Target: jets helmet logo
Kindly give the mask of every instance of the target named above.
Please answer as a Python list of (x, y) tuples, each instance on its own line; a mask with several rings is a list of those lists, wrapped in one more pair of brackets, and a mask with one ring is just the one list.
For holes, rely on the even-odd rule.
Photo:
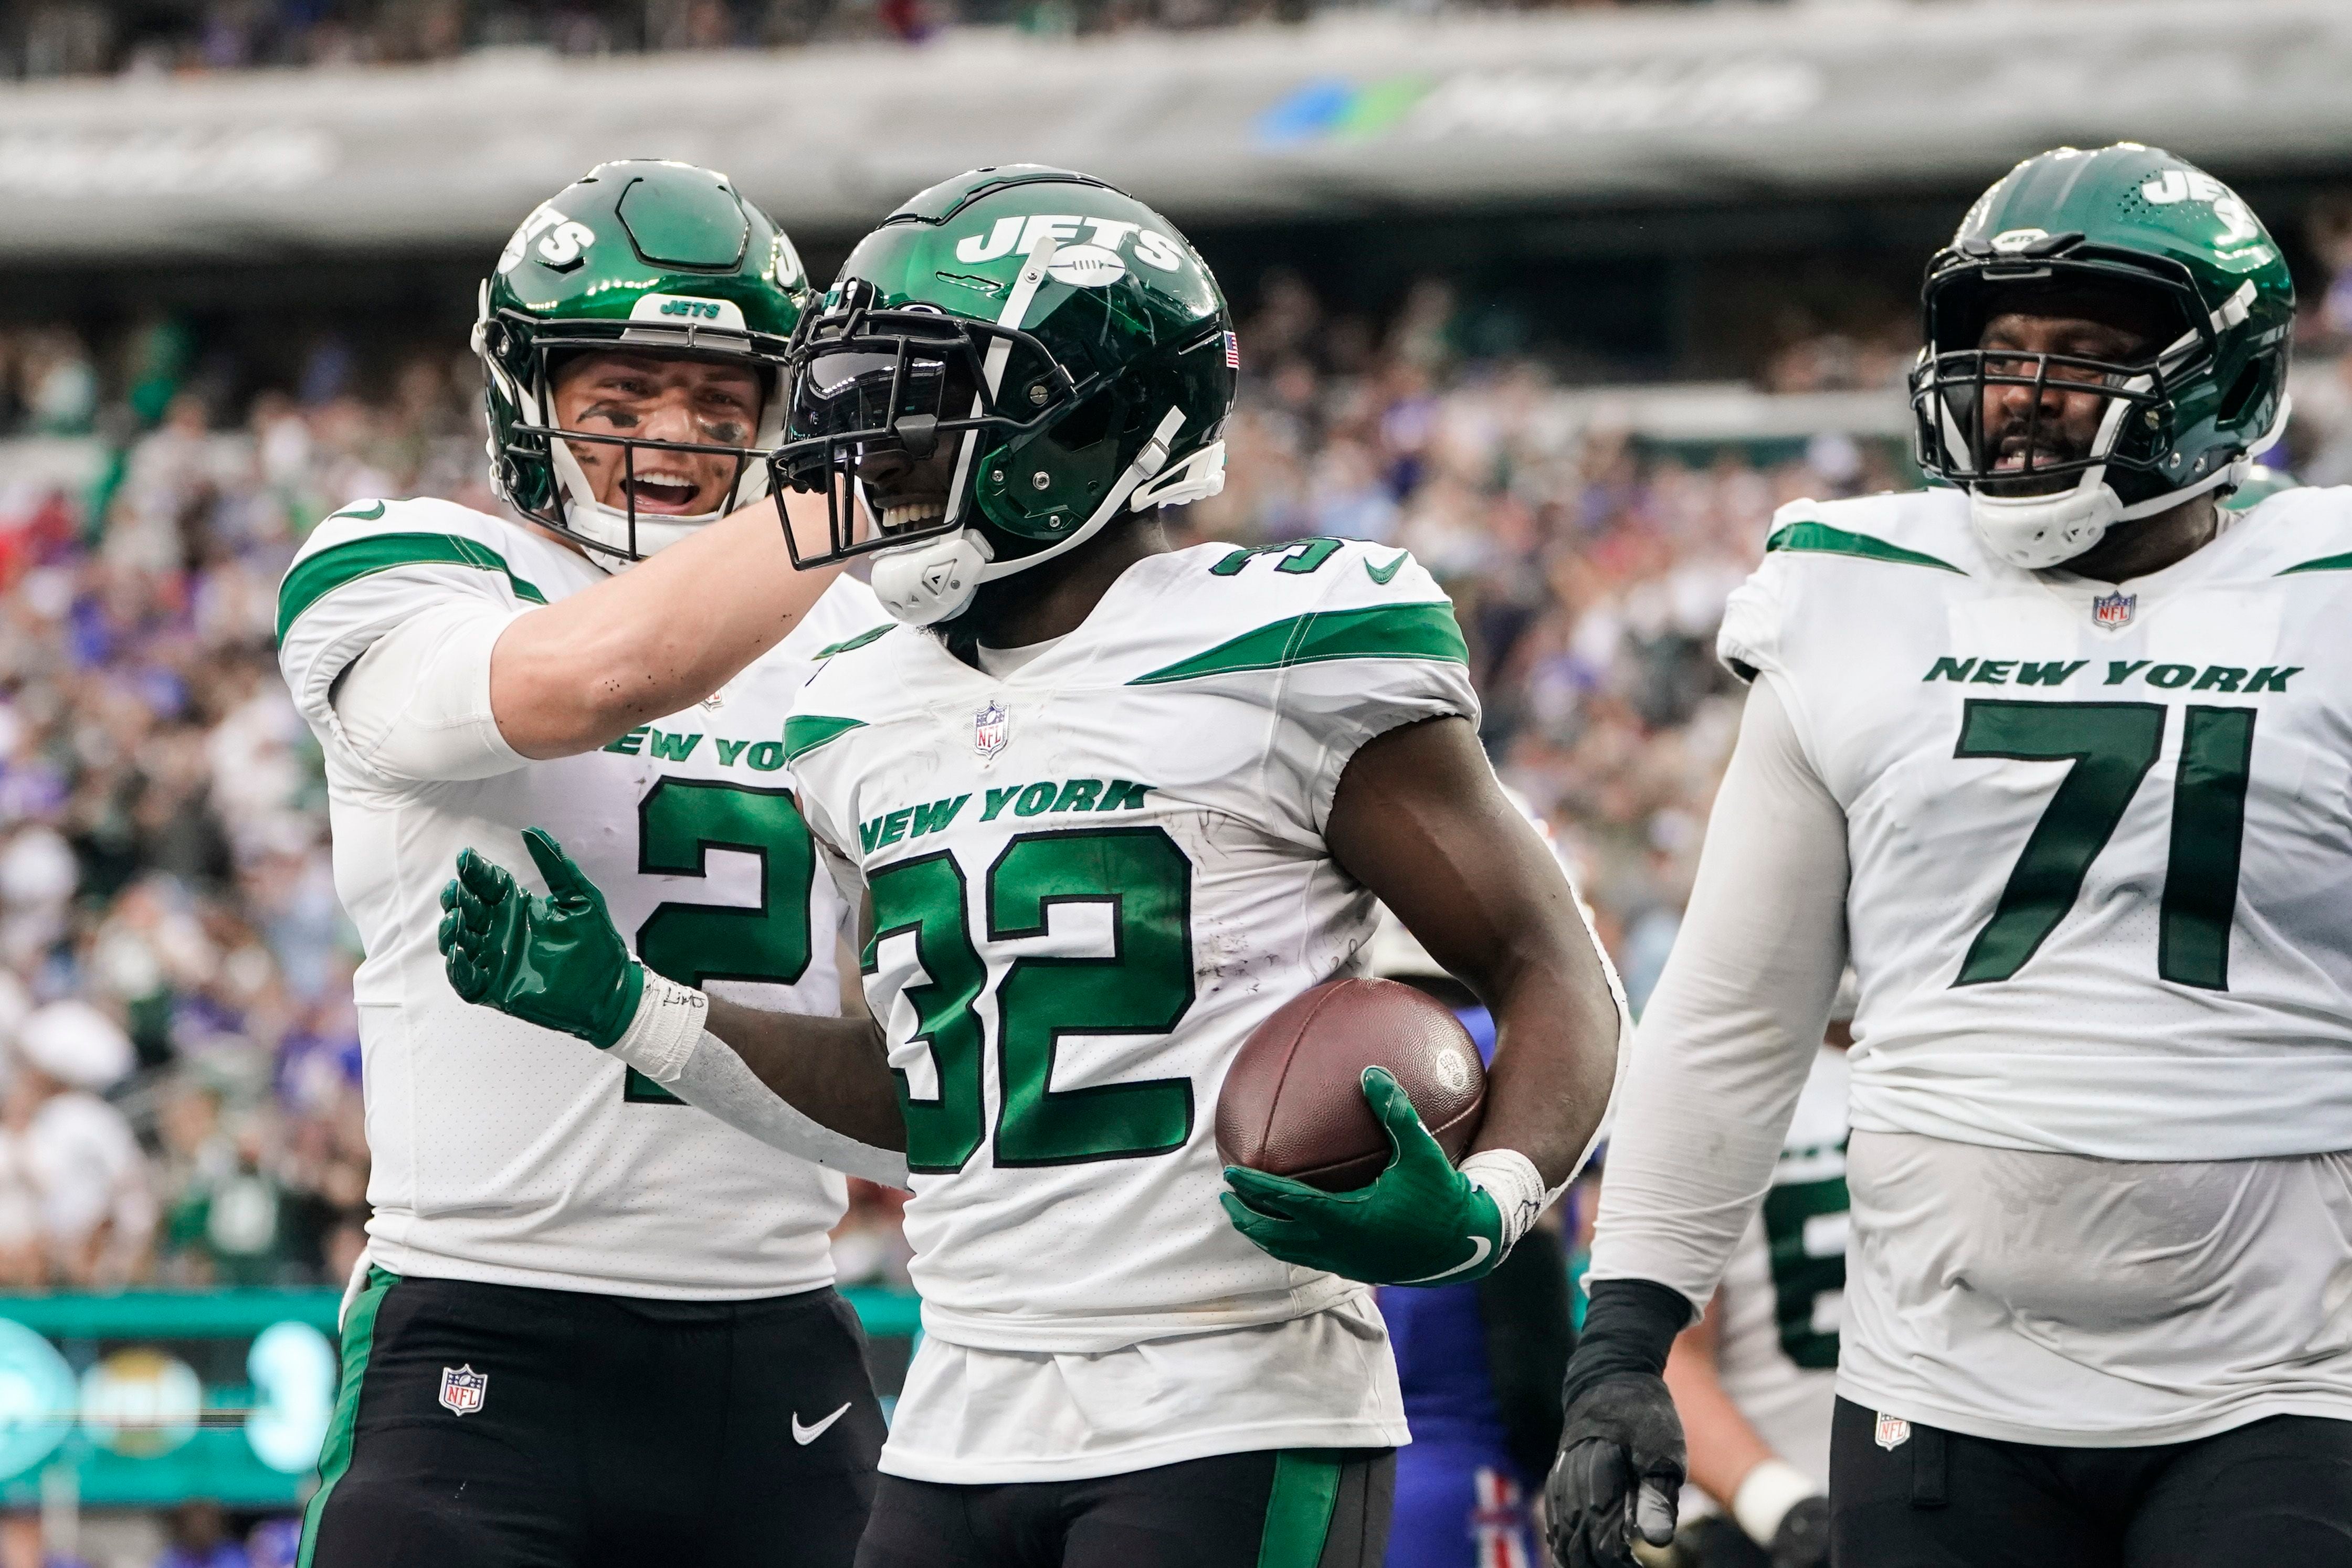
[[(1045, 237), (1051, 235), (1058, 246), (1072, 246), (1088, 252), (1084, 277), (1066, 277), (1062, 280), (1093, 287), (1118, 280), (1126, 271), (1122, 250), (1159, 271), (1177, 271), (1183, 264), (1183, 252), (1171, 236), (1131, 221), (1077, 214), (1013, 214), (998, 218), (987, 231), (960, 237), (955, 248), (959, 261), (977, 264), (1015, 254), (1025, 256)], [(1083, 228), (1086, 243), (1078, 245)]]
[(476, 1372), (468, 1364), (457, 1368), (443, 1368), (437, 1401), (446, 1408), (460, 1416), (479, 1411), (485, 1403), (488, 1374)]
[(2223, 227), (2222, 240), (2231, 242), (2253, 239), (2261, 230), (2242, 200), (2213, 176), (2198, 170), (2167, 169), (2140, 186), (2140, 196), (2153, 205), (2165, 206), (2189, 201), (2207, 203)]
[(534, 210), (513, 234), (500, 257), (497, 269), (502, 274), (512, 272), (534, 247), (541, 264), (560, 271), (577, 264), (596, 237), (594, 231), (584, 225), (572, 220), (551, 205), (543, 204)]
[(1127, 268), (1118, 253), (1099, 246), (1081, 245), (1056, 251), (1046, 268), (1048, 275), (1060, 281), (1080, 287), (1102, 287), (1118, 281), (1126, 276)]

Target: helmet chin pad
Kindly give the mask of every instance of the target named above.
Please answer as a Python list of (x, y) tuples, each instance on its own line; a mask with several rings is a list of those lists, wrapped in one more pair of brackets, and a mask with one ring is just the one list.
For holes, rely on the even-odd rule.
[(1997, 558), (2024, 570), (2040, 570), (2060, 566), (2095, 548), (2116, 525), (2153, 516), (2223, 486), (2234, 488), (2242, 484), (2254, 461), (2252, 455), (2242, 455), (2198, 483), (2127, 505), (2105, 480), (2103, 469), (2092, 469), (2073, 488), (2057, 494), (2028, 497), (1994, 497), (1974, 487), (1969, 494), (1971, 522), (1986, 548)]
[(984, 541), (976, 530), (965, 528), (875, 553), (869, 585), (892, 618), (913, 626), (930, 626), (958, 614), (967, 608), (980, 587), (989, 559)]
[[(915, 625), (930, 625), (956, 615), (968, 606), (982, 581), (1017, 574), (1076, 549), (1097, 534), (1166, 464), (1169, 445), (1183, 424), (1183, 410), (1171, 406), (1150, 438), (1091, 516), (1066, 538), (1033, 553), (997, 562), (982, 532), (969, 527), (900, 548), (877, 551), (870, 585), (894, 618)], [(1216, 485), (1222, 486), (1222, 444), (1217, 443)], [(1164, 494), (1157, 504), (1170, 504)]]
[(2082, 476), (2086, 482), (2057, 494), (2028, 497), (1993, 497), (1975, 488), (1969, 495), (1971, 521), (1986, 548), (2000, 559), (2026, 570), (2046, 570), (2072, 559), (2096, 546), (2125, 510), (2119, 498), (2095, 470)]

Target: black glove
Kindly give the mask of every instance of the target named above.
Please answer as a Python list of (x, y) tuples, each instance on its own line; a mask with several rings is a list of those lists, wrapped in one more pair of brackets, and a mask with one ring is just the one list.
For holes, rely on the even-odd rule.
[(1567, 1409), (1559, 1455), (1547, 1485), (1550, 1543), (1559, 1568), (1635, 1568), (1630, 1547), (1635, 1532), (1649, 1544), (1664, 1546), (1674, 1538), (1679, 1489), (1685, 1478), (1685, 1445), (1681, 1426), (1665, 1384), (1657, 1375), (1622, 1373), (1602, 1379)]
[(1690, 1321), (1689, 1304), (1677, 1291), (1644, 1280), (1603, 1281), (1593, 1288), (1582, 1339), (1570, 1363), (1563, 1390), (1565, 1408), (1560, 1449), (1547, 1485), (1549, 1546), (1558, 1568), (1636, 1568), (1631, 1547), (1635, 1535), (1651, 1545), (1665, 1546), (1674, 1537), (1678, 1495), (1686, 1469), (1683, 1429), (1661, 1373), (1675, 1335)]
[(1827, 1498), (1816, 1496), (1801, 1500), (1790, 1508), (1777, 1529), (1770, 1549), (1772, 1568), (1827, 1568), (1830, 1562), (1830, 1511)]

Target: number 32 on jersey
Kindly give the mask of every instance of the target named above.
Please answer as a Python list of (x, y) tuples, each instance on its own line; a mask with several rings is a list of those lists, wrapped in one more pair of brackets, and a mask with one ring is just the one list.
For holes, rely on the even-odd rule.
[[(1191, 931), (1191, 862), (1171, 836), (1158, 826), (1030, 832), (1013, 837), (978, 877), (988, 945), (1045, 936), (1056, 906), (1095, 904), (1109, 917), (1108, 954), (1098, 956), (1019, 956), (1009, 962), (996, 988), (1000, 1095), (992, 1158), (998, 1166), (1047, 1166), (1152, 1156), (1179, 1150), (1191, 1139), (1196, 1110), (1189, 1077), (1126, 1082), (1070, 1090), (1052, 1088), (1058, 1042), (1064, 1034), (1160, 1036), (1172, 1031), (1194, 1001)], [(979, 1004), (989, 967), (974, 940), (971, 876), (953, 854), (945, 850), (890, 863), (868, 873), (875, 935), (866, 946), (862, 967), (873, 975), (880, 943), (911, 935), (923, 978), (903, 991), (918, 1019), (913, 1043), (927, 1051), (936, 1080), (936, 1098), (916, 1098), (906, 1071), (896, 1071), (911, 1172), (940, 1175), (960, 1170), (989, 1138), (984, 1092), (986, 1041)]]

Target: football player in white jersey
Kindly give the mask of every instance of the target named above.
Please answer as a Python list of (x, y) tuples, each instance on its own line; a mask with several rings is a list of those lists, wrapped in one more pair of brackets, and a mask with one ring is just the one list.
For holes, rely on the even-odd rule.
[(337, 885), (365, 946), (356, 979), (372, 1171), (369, 1253), (343, 1318), (343, 1381), (301, 1547), (304, 1568), (584, 1568), (679, 1556), (698, 1564), (845, 1564), (866, 1516), (882, 1427), (853, 1316), (833, 1291), (827, 1233), (845, 1206), (841, 1176), (761, 1144), (549, 1030), (468, 1008), (450, 994), (433, 939), (450, 856), (467, 842), (520, 852), (522, 827), (551, 825), (604, 883), (635, 951), (664, 974), (781, 1008), (837, 1013), (840, 901), (794, 804), (780, 744), (788, 704), (824, 648), (885, 619), (860, 585), (793, 570), (763, 460), (782, 421), (781, 353), (810, 295), (786, 237), (717, 173), (664, 162), (605, 163), (531, 214), (485, 284), (475, 346), (487, 370), (493, 474), (512, 517), (425, 499), (351, 505), (307, 539), (279, 592), (280, 664), (326, 758)]
[(1673, 1560), (1681, 1568), (1826, 1568), (1829, 1547), (1826, 1487), (1843, 1292), (1848, 1202), (1843, 1176), (1852, 990), (1843, 985), (1827, 1039), (1815, 1056), (1762, 1203), (1749, 1222), (1703, 1315), (1677, 1338), (1663, 1373), (1688, 1441), (1688, 1474)]
[(2282, 427), (2294, 291), (2274, 241), (2226, 185), (2163, 151), (2126, 144), (2032, 158), (1986, 193), (1927, 272), (1926, 350), (1912, 381), (1922, 464), (1950, 487), (1781, 509), (1760, 568), (1727, 605), (1720, 653), (1753, 685), (1679, 942), (1646, 1012), (1599, 1215), (1589, 1333), (1571, 1365), (1551, 1525), (1565, 1563), (1615, 1563), (1669, 1527), (1683, 1446), (1658, 1373), (1672, 1338), (1707, 1295), (1768, 1182), (1847, 951), (1857, 977), (1847, 1167), (1852, 1230), (1830, 1474), (1833, 1557), (1843, 1564), (2210, 1565), (2352, 1560), (2352, 930), (2344, 916), (2352, 761), (2352, 491), (2292, 488), (2243, 513), (2218, 505)]
[[(584, 878), (542, 900), (469, 855), (444, 942), (461, 994), (586, 1037), (696, 1101), (709, 1058), (750, 1064), (781, 1095), (863, 1143), (905, 1148), (912, 1191), (906, 1216), (926, 1325), (887, 1444), (864, 1568), (1370, 1568), (1381, 1560), (1396, 1446), (1407, 1439), (1391, 1354), (1367, 1282), (1474, 1279), (1493, 1267), (1579, 1166), (1612, 1087), (1621, 1008), (1557, 862), (1500, 789), (1478, 744), (1464, 643), (1444, 594), (1405, 552), (1324, 538), (1269, 549), (1169, 549), (1155, 511), (1215, 489), (1238, 361), (1223, 298), (1193, 248), (1157, 213), (1086, 175), (1019, 165), (975, 172), (919, 193), (860, 244), (793, 346), (794, 400), (778, 468), (833, 501), (835, 553), (874, 547), (875, 589), (898, 623), (828, 660), (797, 701), (785, 740), (812, 827), (871, 900), (865, 967), (875, 1024), (759, 1012), (675, 985), (632, 964)], [(1368, 969), (1377, 896), (1493, 1007), (1500, 1038), (1478, 1146), (1455, 1170), (1382, 1072), (1362, 1087), (1399, 1152), (1370, 1187), (1339, 1196), (1250, 1171), (1221, 1171), (1212, 1124), (1223, 1074), (1255, 1026), (1307, 988)]]

